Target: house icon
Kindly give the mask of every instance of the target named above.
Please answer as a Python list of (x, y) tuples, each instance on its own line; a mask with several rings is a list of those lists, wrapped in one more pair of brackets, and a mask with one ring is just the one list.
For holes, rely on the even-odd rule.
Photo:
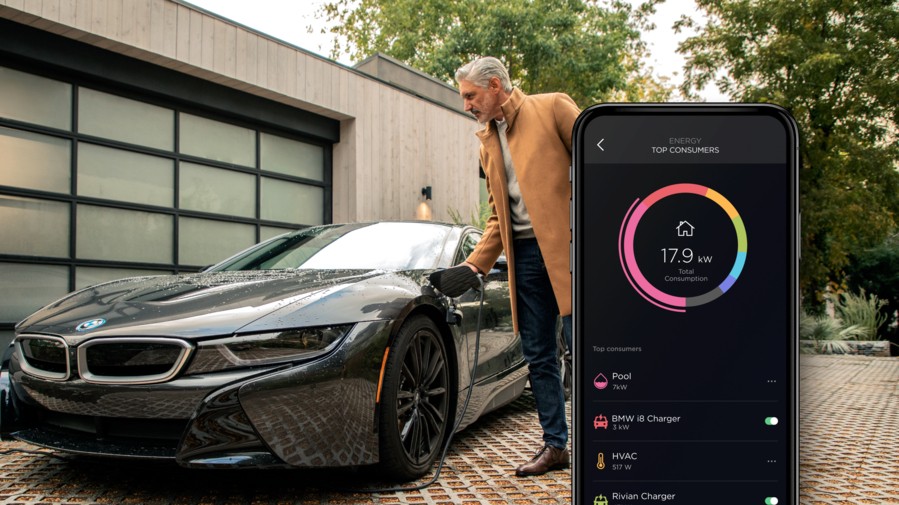
[(681, 237), (692, 237), (695, 229), (693, 225), (686, 221), (680, 221), (680, 224), (676, 227), (678, 236)]

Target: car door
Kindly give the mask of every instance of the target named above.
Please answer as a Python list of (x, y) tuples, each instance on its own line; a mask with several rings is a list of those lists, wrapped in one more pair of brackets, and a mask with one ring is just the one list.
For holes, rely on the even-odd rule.
[[(513, 331), (511, 308), (508, 280), (508, 271), (505, 257), (501, 256), (494, 267), (484, 278), (484, 304), (481, 317), (481, 325), (480, 346), (475, 383), (495, 375), (509, 368), (522, 359), (520, 344)], [(474, 344), (478, 321), (478, 310), (480, 295), (474, 290), (470, 290), (459, 298), (457, 305), (463, 314), (462, 328), (467, 337), (469, 363), (473, 363), (475, 349)], [(473, 250), (482, 235), (480, 231), (472, 229), (466, 231), (461, 238), (454, 264), (462, 263)]]

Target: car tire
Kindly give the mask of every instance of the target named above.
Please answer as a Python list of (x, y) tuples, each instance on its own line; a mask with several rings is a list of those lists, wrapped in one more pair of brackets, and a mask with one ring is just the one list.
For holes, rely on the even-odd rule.
[(403, 324), (390, 348), (383, 381), (380, 414), (380, 470), (385, 477), (406, 481), (418, 478), (428, 472), (441, 453), (452, 422), (450, 415), (455, 395), (452, 390), (448, 354), (439, 329), (431, 319), (422, 314), (411, 318)]

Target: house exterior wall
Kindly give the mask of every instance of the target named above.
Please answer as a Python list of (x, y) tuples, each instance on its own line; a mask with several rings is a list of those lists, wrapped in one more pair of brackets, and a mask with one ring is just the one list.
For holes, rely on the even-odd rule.
[(333, 218), (334, 222), (414, 218), (423, 185), (433, 187), (433, 219), (448, 220), (447, 208), (458, 209), (466, 216), (479, 202), (476, 122), (464, 115), (392, 87), (359, 72), (188, 5), (169, 0), (0, 0), (0, 17), (63, 36), (340, 121), (341, 140), (333, 150)]
[[(177, 125), (193, 114), (250, 129), (260, 138), (273, 135), (323, 148), (324, 177), (321, 181), (277, 175), (262, 165), (239, 167), (211, 160), (207, 166), (246, 181), (255, 177), (257, 188), (279, 178), (288, 185), (317, 185), (324, 190), (323, 222), (414, 219), (425, 186), (431, 186), (433, 220), (448, 221), (450, 208), (467, 217), (475, 211), (481, 198), (478, 165), (477, 123), (468, 115), (443, 103), (319, 56), (176, 0), (0, 0), (0, 24), (7, 28), (0, 54), (0, 70), (59, 81), (72, 89), (73, 100), (95, 87), (103, 92), (172, 110)], [(128, 198), (87, 196), (74, 182), (71, 189), (39, 189), (14, 183), (0, 184), (0, 200), (27, 205), (35, 222), (65, 218), (41, 218), (35, 209), (48, 202), (72, 216), (67, 236), (59, 239), (61, 250), (48, 252), (46, 246), (0, 245), (0, 302), (15, 296), (17, 305), (0, 316), (0, 349), (4, 348), (16, 321), (66, 292), (114, 276), (195, 271), (200, 263), (179, 258), (180, 223), (212, 222), (204, 234), (215, 235), (218, 226), (254, 230), (256, 241), (288, 227), (322, 222), (266, 218), (264, 209), (234, 217), (233, 208), (221, 211), (187, 208), (179, 197), (176, 175), (175, 197), (167, 203), (129, 203)], [(174, 223), (173, 260), (138, 259), (83, 251), (86, 240), (78, 234), (89, 228), (84, 217), (98, 209), (130, 215), (163, 215)], [(57, 172), (79, 177), (82, 146), (97, 146), (170, 159), (175, 167), (206, 162), (175, 147), (162, 151), (83, 134), (74, 119), (71, 127), (46, 127), (0, 114), (0, 124), (10, 132), (68, 141), (72, 161)], [(14, 176), (20, 165), (10, 161), (3, 170)], [(78, 53), (78, 64), (66, 65), (70, 50)], [(7, 225), (6, 234), (24, 233), (20, 226)], [(257, 194), (257, 208), (272, 204)], [(229, 114), (223, 103), (242, 110)], [(90, 246), (103, 250), (102, 237)], [(96, 80), (106, 65), (110, 73)], [(43, 240), (39, 234), (28, 239), (36, 243)], [(250, 230), (243, 241), (253, 240)], [(72, 102), (73, 115), (80, 109)], [(20, 30), (28, 37), (15, 37)]]

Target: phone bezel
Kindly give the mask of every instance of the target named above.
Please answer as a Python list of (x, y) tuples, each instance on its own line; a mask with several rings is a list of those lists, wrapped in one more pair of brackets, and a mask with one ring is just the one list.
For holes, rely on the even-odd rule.
[(594, 118), (605, 115), (688, 115), (692, 116), (715, 115), (727, 116), (760, 115), (773, 117), (783, 125), (787, 136), (788, 183), (789, 230), (790, 236), (788, 257), (789, 265), (790, 313), (792, 332), (789, 348), (788, 362), (790, 382), (788, 386), (791, 440), (789, 468), (790, 480), (788, 484), (790, 499), (787, 503), (799, 504), (799, 456), (798, 319), (799, 301), (798, 278), (800, 255), (800, 236), (801, 216), (799, 206), (799, 135), (797, 126), (789, 111), (775, 104), (755, 103), (611, 103), (591, 106), (580, 114), (573, 126), (571, 179), (572, 183), (571, 244), (571, 258), (573, 299), (572, 308), (573, 347), (572, 351), (574, 379), (572, 383), (572, 504), (591, 504), (578, 485), (581, 475), (580, 462), (583, 456), (578, 441), (578, 422), (583, 416), (583, 398), (578, 386), (583, 382), (583, 367), (579, 364), (580, 317), (579, 304), (583, 297), (583, 283), (578, 281), (578, 272), (582, 270), (583, 254), (579, 254), (578, 236), (583, 234), (582, 204), (583, 198), (579, 184), (584, 168), (585, 128)]

